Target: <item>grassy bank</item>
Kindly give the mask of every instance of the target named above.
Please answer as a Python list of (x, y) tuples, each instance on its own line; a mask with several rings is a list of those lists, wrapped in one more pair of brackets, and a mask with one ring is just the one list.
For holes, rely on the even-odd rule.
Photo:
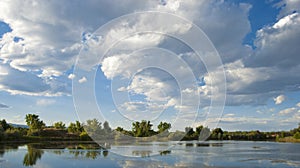
[(291, 137), (286, 137), (277, 139), (277, 142), (287, 142), (296, 143), (300, 143), (300, 139), (296, 139), (296, 138), (289, 136)]

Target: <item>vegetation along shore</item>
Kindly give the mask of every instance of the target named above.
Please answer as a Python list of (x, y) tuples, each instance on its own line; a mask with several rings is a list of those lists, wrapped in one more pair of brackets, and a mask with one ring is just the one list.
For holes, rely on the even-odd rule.
[(250, 131), (225, 131), (220, 128), (212, 129), (200, 125), (195, 128), (190, 127), (186, 127), (184, 131), (180, 131), (170, 132), (171, 125), (170, 123), (162, 122), (158, 125), (156, 130), (153, 129), (153, 125), (148, 121), (144, 120), (140, 122), (136, 122), (132, 123), (132, 130), (127, 130), (121, 127), (117, 127), (116, 129), (112, 129), (106, 121), (102, 123), (95, 119), (88, 120), (84, 123), (77, 121), (71, 123), (67, 126), (62, 122), (57, 122), (50, 126), (46, 126), (44, 122), (40, 119), (38, 115), (32, 114), (27, 114), (25, 118), (27, 125), (22, 127), (14, 124), (7, 123), (5, 119), (0, 120), (0, 142), (31, 142), (54, 141), (92, 141), (91, 134), (109, 135), (110, 139), (118, 139), (120, 134), (135, 137), (152, 137), (160, 134), (164, 134), (164, 140), (174, 140), (178, 137), (184, 137), (181, 139), (186, 141), (191, 140), (198, 140), (201, 131), (211, 133), (207, 139), (208, 140), (238, 140), (261, 141), (295, 142), (300, 142), (300, 125), (296, 128), (289, 131), (262, 132), (258, 130)]

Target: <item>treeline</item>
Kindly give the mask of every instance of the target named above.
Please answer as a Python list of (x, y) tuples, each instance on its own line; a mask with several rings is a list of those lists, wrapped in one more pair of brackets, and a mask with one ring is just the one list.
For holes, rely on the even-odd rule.
[(153, 129), (153, 125), (149, 121), (143, 120), (140, 122), (137, 121), (133, 123), (131, 130), (127, 130), (121, 127), (117, 127), (116, 129), (112, 129), (106, 120), (103, 124), (96, 119), (88, 120), (84, 123), (77, 121), (71, 123), (67, 126), (62, 121), (56, 122), (51, 126), (48, 126), (40, 119), (38, 115), (32, 114), (26, 114), (25, 120), (28, 128), (13, 127), (13, 126), (7, 123), (5, 119), (0, 120), (0, 140), (11, 141), (21, 140), (30, 141), (34, 140), (38, 141), (45, 140), (76, 140), (91, 141), (91, 137), (98, 139), (120, 140), (120, 135), (127, 135), (131, 137), (156, 137), (152, 140), (198, 140), (201, 136), (208, 140), (267, 140), (288, 141), (292, 141), (296, 142), (300, 141), (300, 123), (298, 128), (288, 131), (269, 132), (251, 131), (236, 131), (234, 132), (224, 131), (220, 128), (218, 128), (211, 130), (207, 127), (201, 125), (195, 128), (190, 127), (186, 127), (184, 131), (180, 131), (170, 132), (171, 124), (166, 122), (160, 122), (156, 130)]

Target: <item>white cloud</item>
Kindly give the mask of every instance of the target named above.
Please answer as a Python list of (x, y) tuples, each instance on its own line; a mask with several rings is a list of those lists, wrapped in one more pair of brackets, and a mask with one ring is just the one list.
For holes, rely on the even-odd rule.
[(295, 105), (298, 107), (300, 107), (300, 102)]
[[(0, 19), (10, 25), (13, 31), (4, 35), (0, 43), (0, 58), (5, 67), (0, 67), (0, 90), (14, 94), (39, 95), (64, 95), (70, 93), (70, 84), (66, 82), (68, 78), (73, 79), (76, 75), (65, 76), (66, 72), (72, 68), (76, 57), (82, 45), (96, 45), (95, 41), (105, 38), (101, 36), (87, 44), (87, 39), (92, 38), (91, 33), (106, 22), (121, 15), (137, 11), (152, 10), (170, 12), (186, 18), (194, 22), (206, 33), (218, 50), (225, 65), (227, 84), (227, 105), (242, 105), (265, 104), (267, 100), (285, 91), (299, 91), (300, 66), (299, 53), (300, 21), (298, 1), (284, 0), (279, 5), (285, 4), (281, 11), (275, 24), (265, 26), (257, 32), (257, 37), (255, 41), (256, 50), (242, 43), (251, 28), (248, 17), (251, 6), (243, 3), (237, 4), (221, 1), (215, 1), (203, 2), (195, 0), (185, 1), (167, 1), (163, 4), (156, 1), (137, 1), (131, 0), (122, 2), (113, 0), (109, 1), (84, 1), (61, 2), (15, 1), (0, 1)], [(148, 47), (163, 46), (172, 40), (168, 37), (158, 34), (144, 33), (146, 34), (136, 34), (120, 42), (107, 56), (102, 62), (101, 69), (108, 79), (119, 77), (129, 78), (143, 67), (160, 63), (169, 71), (176, 73), (176, 80), (183, 83), (181, 90), (186, 95), (186, 105), (181, 105), (177, 94), (173, 92), (177, 88), (160, 73), (155, 77), (144, 74), (135, 77), (129, 86), (118, 88), (123, 92), (127, 91), (144, 96), (148, 99), (159, 101), (168, 101), (167, 105), (176, 107), (180, 109), (189, 109), (187, 104), (195, 105), (194, 95), (201, 94), (201, 106), (209, 105), (212, 96), (218, 97), (217, 92), (222, 90), (222, 84), (218, 77), (223, 74), (219, 72), (211, 72), (207, 74), (205, 67), (201, 61), (196, 59), (194, 52), (182, 50), (176, 47), (176, 52), (187, 64), (183, 65), (172, 58), (152, 53), (154, 57), (147, 57), (141, 52), (133, 54), (132, 50)], [(152, 27), (169, 32), (181, 34), (190, 29), (191, 25), (174, 24), (170, 27), (163, 26), (166, 21), (173, 21), (168, 18), (156, 18), (146, 17), (136, 19), (108, 32), (106, 40), (112, 41), (122, 35), (135, 32), (143, 28)], [(193, 88), (189, 86), (190, 80), (185, 80), (189, 73), (189, 67), (200, 81), (203, 76), (203, 81), (206, 85)], [(78, 82), (86, 82), (86, 78), (82, 77)], [(94, 65), (99, 62), (92, 60), (90, 64)], [(20, 41), (15, 41), (14, 37), (20, 37)], [(284, 101), (278, 99), (275, 103)], [(208, 85), (213, 81), (213, 86)], [(152, 18), (153, 22), (149, 22)]]
[(300, 51), (299, 47), (297, 47), (300, 37), (300, 28), (299, 30), (300, 22), (300, 16), (298, 13), (294, 13), (278, 20), (274, 25), (267, 26), (257, 32), (257, 37), (255, 41), (255, 44), (257, 48), (254, 54), (246, 58), (244, 62), (246, 66), (257, 67), (276, 67), (287, 70), (295, 68), (299, 65), (300, 60), (297, 56)]
[(164, 111), (167, 107), (166, 105), (153, 102), (135, 101), (136, 102), (132, 101), (133, 102), (126, 102), (118, 107), (120, 112), (126, 117), (132, 120), (134, 120), (139, 121), (144, 119), (147, 118), (147, 120), (153, 121), (155, 119), (160, 115), (160, 113)]
[(0, 90), (3, 90), (8, 92), (14, 95), (16, 94), (20, 94), (36, 96), (51, 96), (68, 95), (70, 92), (69, 87), (67, 85), (68, 83), (58, 81), (54, 79), (46, 78), (42, 78), (38, 76), (35, 75), (34, 72), (22, 71), (17, 70), (10, 67), (9, 65), (5, 64), (1, 64), (2, 69), (4, 69), (7, 74), (5, 75), (0, 75)]
[(229, 114), (225, 114), (225, 117), (232, 117), (236, 115), (232, 113), (227, 113)]
[(77, 81), (80, 83), (84, 83), (87, 82), (87, 78), (85, 77), (83, 77)]
[(36, 105), (41, 106), (48, 106), (54, 104), (56, 101), (53, 99), (39, 99), (38, 101), (37, 99)]
[[(60, 78), (66, 71), (70, 69), (75, 62), (75, 59), (79, 52), (82, 46), (83, 34), (87, 32), (92, 32), (100, 26), (110, 20), (121, 15), (153, 6), (153, 2), (137, 2), (132, 0), (124, 2), (114, 1), (87, 1), (83, 3), (79, 1), (69, 2), (45, 2), (31, 1), (26, 2), (13, 0), (11, 1), (0, 1), (0, 20), (8, 24), (11, 28), (12, 32), (4, 34), (0, 42), (0, 58), (4, 63), (8, 63), (12, 68), (25, 72), (25, 71), (36, 72), (35, 75), (42, 78), (50, 78), (55, 77)], [(25, 92), (21, 90), (13, 90), (6, 87), (1, 87), (2, 89), (15, 94), (21, 94), (40, 95), (35, 93)], [(126, 7), (120, 8), (115, 3)], [(19, 40), (15, 41), (16, 36)], [(83, 11), (79, 13), (75, 11)]]
[(282, 115), (286, 115), (297, 112), (297, 109), (294, 107), (290, 107), (292, 108), (288, 108), (280, 111), (279, 114)]
[(70, 74), (69, 73), (68, 78), (72, 80), (73, 79), (77, 76), (74, 74)]
[(273, 99), (276, 105), (280, 104), (284, 102), (286, 98), (284, 95), (281, 95), (277, 96), (277, 97)]
[(282, 8), (279, 15), (278, 14), (278, 18), (281, 18), (287, 15), (291, 14), (295, 12), (299, 13), (300, 9), (300, 2), (297, 0), (284, 0), (280, 1), (277, 5), (277, 6)]

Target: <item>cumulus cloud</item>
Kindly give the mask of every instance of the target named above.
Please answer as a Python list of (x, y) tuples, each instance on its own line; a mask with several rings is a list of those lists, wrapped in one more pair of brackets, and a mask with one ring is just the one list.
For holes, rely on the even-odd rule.
[(56, 78), (43, 78), (37, 75), (33, 72), (27, 71), (20, 71), (16, 69), (10, 67), (9, 65), (5, 64), (1, 64), (0, 70), (4, 73), (0, 73), (0, 89), (8, 92), (14, 95), (17, 94), (29, 95), (34, 96), (54, 96), (69, 95), (70, 93), (70, 83), (66, 82), (61, 82), (66, 80), (65, 79), (64, 77)]
[[(248, 18), (251, 5), (241, 3), (237, 4), (215, 0), (207, 2), (193, 1), (165, 1), (161, 3), (154, 1), (143, 2), (131, 0), (122, 2), (114, 0), (108, 1), (97, 1), (89, 0), (84, 2), (77, 0), (70, 2), (51, 1), (47, 2), (31, 1), (12, 1), (0, 1), (0, 20), (10, 25), (12, 31), (3, 35), (0, 44), (0, 59), (3, 64), (0, 68), (0, 89), (13, 94), (42, 95), (61, 95), (70, 93), (70, 83), (66, 83), (67, 79), (75, 79), (75, 74), (66, 75), (68, 70), (74, 65), (75, 59), (82, 46), (89, 45), (95, 45), (103, 39), (112, 41), (125, 34), (133, 33), (137, 30), (151, 26), (155, 28), (161, 26), (170, 33), (183, 34), (190, 29), (191, 25), (176, 25), (169, 27), (163, 27), (168, 18), (152, 18), (153, 22), (148, 22), (149, 18), (136, 18), (128, 23), (124, 22), (118, 29), (109, 30), (106, 38), (100, 36), (94, 37), (90, 33), (108, 21), (122, 15), (137, 11), (150, 10), (170, 12), (188, 19), (199, 26), (209, 37), (219, 52), (224, 63), (225, 73), (227, 80), (227, 105), (261, 105), (266, 103), (269, 99), (279, 95), (284, 91), (299, 91), (300, 68), (299, 51), (300, 28), (299, 1), (283, 0), (278, 6), (283, 6), (275, 24), (267, 25), (256, 33), (255, 45), (254, 49), (243, 43), (244, 38), (252, 30)], [(169, 107), (173, 106), (178, 109), (185, 109), (190, 110), (188, 106), (180, 104), (179, 94), (185, 96), (186, 104), (195, 105), (197, 102), (194, 95), (201, 94), (201, 105), (207, 106), (212, 98), (218, 98), (218, 91), (225, 91), (218, 76), (223, 75), (221, 71), (207, 73), (205, 66), (188, 47), (181, 47), (166, 45), (170, 42), (174, 44), (170, 37), (159, 34), (143, 33), (128, 37), (114, 47), (101, 62), (101, 69), (107, 79), (122, 78), (128, 78), (140, 71), (142, 67), (160, 63), (182, 83), (179, 93), (177, 86), (162, 73), (152, 70), (152, 75), (146, 74), (140, 74), (135, 76), (129, 86), (117, 88), (119, 92), (128, 92), (138, 95), (145, 96), (145, 100), (154, 100)], [(153, 57), (147, 56), (146, 52), (131, 53), (135, 50), (145, 47), (155, 47), (157, 46), (168, 49), (174, 48), (179, 57), (185, 64), (160, 52), (152, 53)], [(186, 78), (190, 72), (189, 67), (200, 84), (194, 87), (190, 86), (192, 80)], [(276, 97), (275, 103), (280, 104), (285, 98)], [(133, 107), (138, 105), (129, 102), (121, 104)], [(88, 80), (83, 76), (78, 82), (83, 83)], [(99, 60), (92, 60), (90, 64), (95, 65)], [(156, 103), (148, 104), (144, 102), (143, 105), (150, 106)]]
[(281, 95), (277, 96), (277, 97), (273, 99), (276, 105), (283, 103), (285, 100), (286, 99), (284, 95)]
[(283, 68), (288, 70), (293, 68), (297, 68), (300, 61), (298, 56), (297, 56), (300, 51), (296, 44), (299, 42), (300, 36), (300, 31), (298, 27), (300, 26), (300, 16), (297, 12), (292, 14), (284, 17), (277, 21), (274, 25), (265, 27), (257, 32), (257, 37), (255, 41), (255, 44), (257, 48), (255, 53), (249, 57), (245, 58), (245, 65), (253, 67), (277, 67), (283, 69)]
[[(6, 63), (16, 70), (24, 72), (35, 72), (34, 75), (43, 78), (59, 78), (74, 65), (76, 57), (81, 49), (85, 32), (92, 32), (100, 26), (113, 18), (138, 10), (150, 7), (152, 2), (141, 2), (131, 1), (121, 2), (123, 6), (128, 6), (125, 8), (119, 8), (117, 4), (121, 5), (119, 1), (87, 1), (83, 4), (81, 1), (67, 2), (62, 2), (54, 1), (50, 2), (26, 1), (11, 1), (0, 1), (0, 19), (11, 27), (12, 31), (3, 35), (0, 42), (0, 60)], [(11, 92), (13, 89), (15, 94), (24, 93), (24, 91), (5, 87), (1, 89)], [(36, 91), (27, 89), (28, 93)], [(38, 92), (40, 92), (40, 87), (36, 87)], [(15, 40), (17, 38), (20, 40)]]
[(281, 18), (285, 16), (296, 12), (299, 13), (300, 9), (300, 2), (296, 0), (283, 0), (277, 3), (277, 7), (282, 8), (278, 16), (278, 18)]
[[(227, 82), (227, 97), (226, 104), (235, 106), (244, 105), (265, 105), (269, 99), (277, 95), (284, 90), (296, 91), (299, 87), (299, 61), (296, 57), (298, 52), (296, 47), (298, 38), (297, 35), (299, 30), (297, 13), (278, 19), (276, 23), (272, 25), (266, 26), (257, 32), (257, 37), (255, 41), (256, 48), (252, 49), (248, 46), (242, 44), (243, 39), (250, 30), (250, 24), (247, 18), (251, 6), (244, 4), (239, 4), (235, 5), (223, 2), (217, 3), (212, 2), (207, 4), (189, 2), (185, 3), (181, 3), (176, 8), (176, 12), (189, 17), (207, 33), (220, 53), (225, 65), (224, 65)], [(140, 60), (141, 57), (129, 56), (125, 53), (124, 55), (113, 55), (105, 58), (102, 64), (102, 70), (107, 77), (112, 79), (114, 75), (121, 74), (128, 77), (136, 71), (129, 70), (149, 63), (149, 60)], [(213, 86), (203, 85), (191, 92), (203, 94), (201, 104), (205, 106), (209, 104), (211, 96), (218, 97), (217, 92), (225, 88), (221, 88), (222, 82), (218, 80), (218, 76), (223, 75), (221, 71), (211, 72), (208, 75), (205, 70), (198, 70), (205, 66), (200, 61), (193, 59), (189, 60), (183, 56), (181, 57), (193, 70), (197, 68), (200, 81), (203, 76), (203, 83), (208, 84), (213, 82)], [(179, 102), (175, 99), (170, 98), (170, 104), (175, 104)], [(277, 103), (284, 101), (279, 96)], [(191, 3), (195, 8), (203, 10), (193, 10)], [(285, 46), (284, 51), (281, 46)], [(290, 45), (286, 46), (287, 41)], [(223, 17), (226, 15), (229, 19)], [(237, 30), (234, 28), (243, 28)], [(180, 81), (185, 78), (179, 78)], [(123, 91), (125, 88), (119, 89)], [(210, 94), (214, 91), (214, 95)], [(229, 14), (227, 9), (230, 9)], [(212, 8), (217, 10), (211, 10)]]
[[(278, 19), (273, 25), (266, 26), (260, 30), (257, 31), (257, 37), (255, 40), (255, 46), (258, 47), (247, 56), (241, 58), (241, 59), (224, 65), (226, 73), (227, 87), (227, 105), (257, 104), (256, 105), (264, 104), (272, 97), (276, 96), (284, 91), (299, 91), (299, 82), (300, 76), (298, 72), (300, 71), (300, 61), (298, 55), (299, 51), (297, 45), (300, 42), (299, 37), (300, 31), (299, 26), (300, 22), (298, 13), (293, 13)], [(275, 103), (280, 104), (285, 98), (283, 96), (276, 98)]]

